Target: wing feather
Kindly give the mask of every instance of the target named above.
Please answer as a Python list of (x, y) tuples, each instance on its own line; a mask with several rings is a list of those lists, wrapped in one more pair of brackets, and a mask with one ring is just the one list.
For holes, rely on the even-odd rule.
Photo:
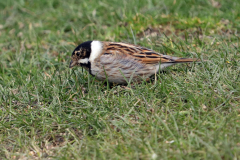
[(107, 45), (106, 46), (105, 50), (111, 53), (118, 51), (126, 55), (127, 56), (132, 56), (132, 58), (138, 59), (144, 63), (149, 64), (155, 64), (162, 63), (160, 64), (168, 63), (172, 63), (176, 62), (177, 63), (182, 63), (175, 60), (180, 59), (182, 58), (174, 57), (170, 56), (161, 54), (150, 49), (143, 47), (135, 45), (125, 43), (113, 42), (103, 42)]

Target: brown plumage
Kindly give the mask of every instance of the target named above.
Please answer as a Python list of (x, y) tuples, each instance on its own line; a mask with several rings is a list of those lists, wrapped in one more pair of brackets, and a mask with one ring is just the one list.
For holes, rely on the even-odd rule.
[(70, 68), (76, 65), (80, 65), (89, 71), (89, 73), (93, 75), (97, 78), (101, 80), (105, 80), (107, 78), (109, 82), (120, 83), (127, 83), (131, 79), (134, 81), (141, 81), (142, 79), (146, 79), (155, 74), (158, 73), (159, 69), (161, 70), (169, 66), (179, 63), (199, 62), (201, 59), (191, 58), (180, 58), (161, 54), (147, 48), (130, 44), (115, 42), (88, 41), (81, 44), (73, 51), (70, 66)]

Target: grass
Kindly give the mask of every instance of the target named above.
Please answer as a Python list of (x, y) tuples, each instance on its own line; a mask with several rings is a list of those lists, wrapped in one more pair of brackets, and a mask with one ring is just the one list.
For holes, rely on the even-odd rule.
[[(239, 52), (240, 6), (239, 0), (223, 1), (193, 0), (171, 1), (166, 0), (132, 1), (103, 0), (77, 1), (71, 0), (67, 1), (47, 0), (35, 1), (23, 0), (19, 1), (9, 0), (0, 2), (0, 125), (0, 159), (240, 159), (240, 56)], [(132, 86), (114, 86), (110, 88), (92, 77), (88, 78), (88, 73), (80, 68), (69, 69), (68, 67), (72, 50), (81, 42), (95, 39), (105, 41), (113, 41), (133, 43), (151, 48), (162, 53), (183, 57), (199, 57), (209, 61), (199, 64), (174, 66), (159, 74), (156, 81), (146, 82)]]

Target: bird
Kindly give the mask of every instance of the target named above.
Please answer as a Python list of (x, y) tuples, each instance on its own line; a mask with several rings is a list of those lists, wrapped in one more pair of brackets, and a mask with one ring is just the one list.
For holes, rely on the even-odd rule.
[(167, 67), (180, 63), (201, 62), (201, 60), (197, 58), (181, 58), (168, 55), (161, 54), (155, 51), (141, 46), (120, 42), (111, 42), (103, 41), (93, 40), (84, 42), (77, 46), (72, 53), (69, 68), (76, 66), (80, 66), (87, 70), (91, 75), (102, 81), (108, 80), (109, 83), (126, 84), (131, 81), (140, 82), (143, 80), (149, 80), (151, 76), (156, 75), (159, 71)]

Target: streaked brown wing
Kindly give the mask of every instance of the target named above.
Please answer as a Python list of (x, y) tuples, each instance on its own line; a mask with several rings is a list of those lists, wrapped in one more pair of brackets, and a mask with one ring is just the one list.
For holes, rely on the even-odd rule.
[(152, 64), (173, 62), (174, 60), (171, 56), (163, 55), (156, 52), (150, 49), (143, 47), (130, 44), (113, 42), (108, 42), (108, 44), (106, 46), (105, 50), (113, 53), (114, 51), (118, 51), (127, 55), (129, 55), (133, 57), (134, 58), (136, 58), (147, 64)]

